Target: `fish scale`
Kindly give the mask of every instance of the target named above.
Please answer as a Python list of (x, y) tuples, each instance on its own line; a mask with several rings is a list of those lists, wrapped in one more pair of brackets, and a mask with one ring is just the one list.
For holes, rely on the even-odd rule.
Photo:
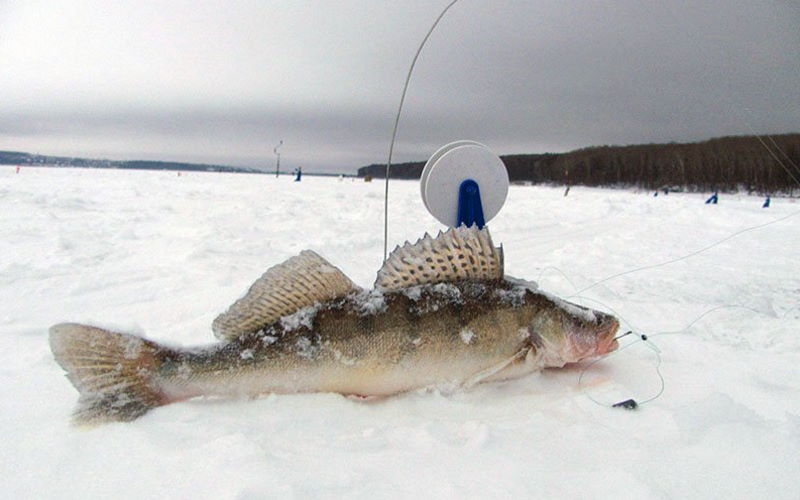
[[(73, 420), (81, 424), (133, 420), (155, 407), (200, 396), (249, 397), (272, 393), (330, 392), (368, 397), (382, 397), (426, 387), (467, 388), (478, 383), (516, 377), (544, 368), (557, 367), (616, 349), (614, 336), (619, 324), (612, 316), (572, 304), (539, 291), (534, 284), (503, 276), (502, 251), (494, 247), (487, 229), (461, 227), (396, 248), (378, 273), (375, 289), (362, 290), (318, 254), (307, 250), (268, 270), (251, 286), (247, 293), (214, 321), (213, 330), (223, 342), (205, 348), (174, 349), (135, 336), (67, 322), (50, 328), (50, 344), (54, 355), (81, 394)], [(447, 268), (442, 262), (460, 263)]]

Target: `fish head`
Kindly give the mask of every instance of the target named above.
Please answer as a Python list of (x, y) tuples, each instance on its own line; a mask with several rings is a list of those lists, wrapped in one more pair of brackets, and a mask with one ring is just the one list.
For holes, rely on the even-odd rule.
[(529, 328), (533, 335), (534, 341), (543, 352), (546, 366), (559, 366), (610, 353), (618, 348), (618, 343), (615, 337), (619, 327), (619, 322), (614, 316), (564, 301), (559, 300), (536, 316)]
[(567, 343), (571, 346), (571, 359), (567, 362), (576, 362), (588, 358), (607, 354), (617, 349), (619, 345), (616, 339), (616, 335), (619, 328), (619, 322), (613, 315), (572, 305), (580, 309), (584, 314), (572, 314), (568, 313), (566, 317), (567, 321), (566, 330)]

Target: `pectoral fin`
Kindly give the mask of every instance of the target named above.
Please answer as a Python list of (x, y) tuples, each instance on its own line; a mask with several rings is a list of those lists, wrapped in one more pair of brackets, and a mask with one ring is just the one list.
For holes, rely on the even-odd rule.
[(468, 389), (482, 382), (486, 381), (511, 366), (524, 360), (531, 351), (532, 349), (528, 347), (521, 350), (511, 357), (495, 365), (481, 371), (469, 378), (463, 385), (464, 388)]

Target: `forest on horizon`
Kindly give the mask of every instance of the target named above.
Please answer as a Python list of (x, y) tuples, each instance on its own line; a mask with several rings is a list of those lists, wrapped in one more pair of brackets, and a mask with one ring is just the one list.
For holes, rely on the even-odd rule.
[[(507, 169), (511, 181), (549, 184), (618, 187), (634, 187), (653, 190), (666, 189), (693, 191), (717, 191), (728, 192), (740, 190), (764, 194), (783, 192), (790, 193), (800, 188), (800, 133), (778, 135), (722, 137), (694, 143), (647, 144), (623, 146), (594, 146), (563, 153), (505, 155), (500, 157)], [(390, 178), (413, 179), (420, 177), (425, 162), (412, 162), (392, 165)], [(358, 169), (358, 176), (385, 177), (385, 164), (374, 164)]]

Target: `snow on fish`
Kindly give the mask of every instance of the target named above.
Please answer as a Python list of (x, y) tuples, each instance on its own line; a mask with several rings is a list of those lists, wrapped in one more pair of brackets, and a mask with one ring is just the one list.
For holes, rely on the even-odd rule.
[(189, 349), (166, 347), (140, 337), (79, 324), (63, 323), (49, 328), (52, 353), (80, 394), (73, 421), (80, 424), (133, 420), (156, 407), (200, 396), (252, 396), (271, 393), (331, 392), (367, 397), (386, 396), (426, 387), (470, 387), (476, 384), (518, 377), (547, 367), (559, 367), (613, 351), (618, 345), (614, 337), (620, 323), (612, 316), (573, 304), (538, 291), (535, 284), (504, 276), (502, 249), (494, 247), (488, 229), (461, 227), (396, 248), (382, 265), (373, 290), (360, 289), (337, 268), (309, 249), (274, 267), (261, 276), (241, 299), (213, 321), (212, 330), (222, 342), (208, 347)]

